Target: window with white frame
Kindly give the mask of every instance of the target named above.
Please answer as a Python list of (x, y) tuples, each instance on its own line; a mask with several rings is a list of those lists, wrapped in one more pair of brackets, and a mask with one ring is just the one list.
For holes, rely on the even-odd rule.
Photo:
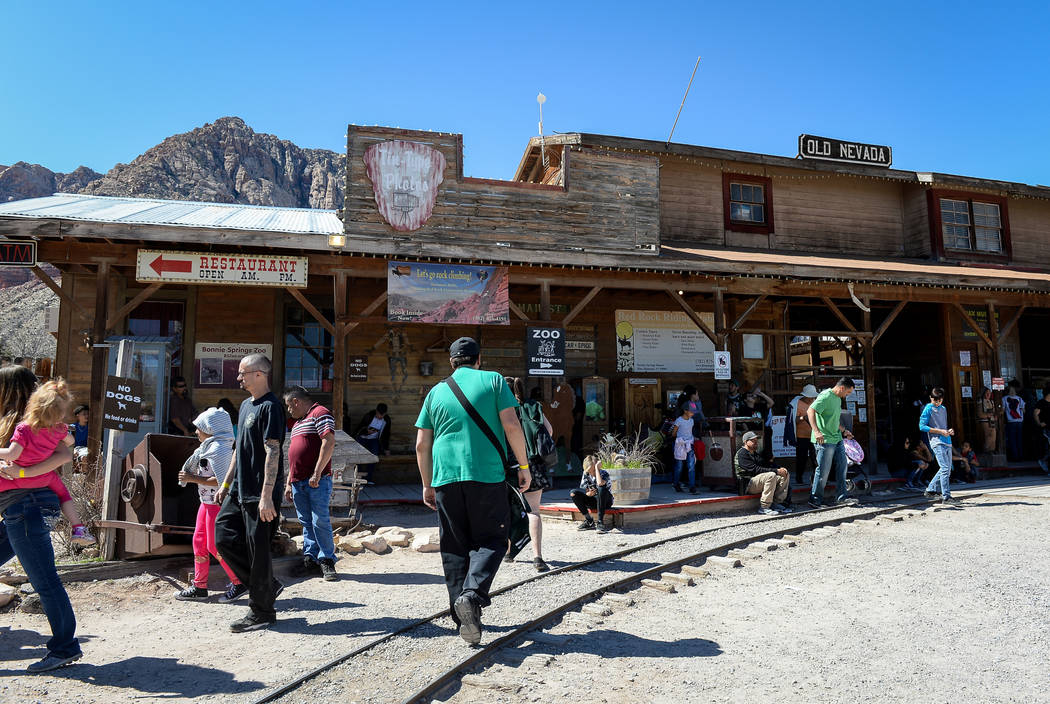
[(1000, 207), (997, 203), (987, 203), (976, 200), (963, 200), (947, 198), (940, 198), (941, 219), (945, 249), (966, 250), (999, 254), (1003, 252), (1003, 231)]

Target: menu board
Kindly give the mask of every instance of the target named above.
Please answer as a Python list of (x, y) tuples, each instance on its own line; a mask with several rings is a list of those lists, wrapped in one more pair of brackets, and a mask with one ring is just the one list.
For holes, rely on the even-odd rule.
[[(713, 356), (714, 344), (684, 312), (615, 310), (617, 356), (617, 370), (624, 372), (690, 372), (713, 373), (714, 369)], [(712, 329), (714, 325), (712, 313), (699, 313), (700, 318)]]

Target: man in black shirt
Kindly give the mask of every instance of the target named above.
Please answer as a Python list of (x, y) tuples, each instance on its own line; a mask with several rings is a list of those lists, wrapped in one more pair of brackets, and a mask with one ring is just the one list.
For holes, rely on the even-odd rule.
[[(785, 467), (775, 468), (766, 460), (761, 457), (758, 451), (758, 433), (750, 431), (743, 435), (743, 444), (738, 450), (734, 459), (735, 472), (745, 494), (761, 493), (759, 514), (789, 513), (790, 509), (784, 505), (789, 489), (789, 473)], [(746, 481), (746, 488), (742, 485)]]
[(270, 552), (271, 522), (278, 518), (283, 457), (282, 448), (286, 432), (284, 407), (269, 387), (270, 360), (262, 354), (251, 354), (241, 360), (237, 376), (241, 385), (251, 396), (242, 403), (239, 411), (237, 443), (230, 469), (216, 496), (222, 506), (216, 520), (215, 537), (219, 552), (249, 593), (250, 614), (230, 625), (233, 633), (266, 628), (276, 620), (274, 601), (284, 586), (274, 579)]
[(1047, 443), (1047, 449), (1042, 458), (1037, 461), (1044, 472), (1050, 474), (1050, 443), (1050, 387), (1043, 388), (1042, 398), (1035, 403), (1033, 416), (1043, 435)]

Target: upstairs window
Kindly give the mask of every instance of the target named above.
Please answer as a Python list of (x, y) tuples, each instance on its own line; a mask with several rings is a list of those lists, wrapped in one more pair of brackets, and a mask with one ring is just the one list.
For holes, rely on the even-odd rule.
[(730, 218), (733, 223), (765, 224), (765, 204), (764, 189), (763, 185), (744, 183), (730, 182)]
[(936, 189), (931, 189), (928, 194), (932, 254), (938, 258), (984, 260), (1007, 260), (1011, 255), (1011, 243), (1007, 199), (994, 195)]
[(999, 204), (944, 198), (940, 198), (940, 205), (944, 242), (946, 249), (969, 250), (999, 254), (1003, 252), (1002, 222)]
[(772, 190), (771, 179), (765, 177), (727, 173), (723, 173), (723, 190), (724, 226), (726, 231), (767, 234), (773, 231)]

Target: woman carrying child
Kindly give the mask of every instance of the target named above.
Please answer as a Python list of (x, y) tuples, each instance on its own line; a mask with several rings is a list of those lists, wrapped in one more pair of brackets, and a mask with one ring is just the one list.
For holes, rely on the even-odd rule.
[(193, 483), (197, 485), (200, 501), (192, 542), (194, 554), (194, 576), (192, 585), (175, 594), (175, 599), (186, 601), (204, 601), (208, 599), (208, 581), (211, 556), (215, 556), (221, 566), (231, 580), (219, 601), (225, 603), (235, 600), (247, 592), (247, 588), (241, 583), (218, 553), (215, 542), (215, 525), (220, 506), (214, 499), (219, 485), (223, 481), (230, 467), (234, 449), (234, 434), (232, 422), (227, 411), (214, 406), (204, 411), (193, 420), (194, 431), (201, 444), (184, 464), (179, 474), (179, 484)]

